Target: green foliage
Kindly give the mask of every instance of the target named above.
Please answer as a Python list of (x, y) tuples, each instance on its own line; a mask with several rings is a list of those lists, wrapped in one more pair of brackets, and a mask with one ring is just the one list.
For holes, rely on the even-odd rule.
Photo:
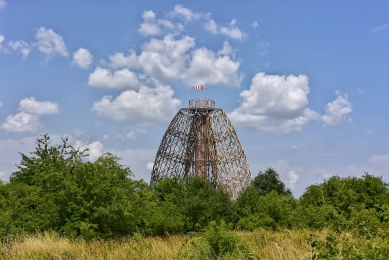
[(265, 172), (259, 171), (258, 175), (256, 176), (252, 182), (252, 185), (257, 189), (258, 189), (260, 195), (264, 196), (268, 194), (273, 191), (275, 191), (279, 194), (284, 195), (292, 195), (292, 193), (290, 189), (286, 189), (285, 184), (280, 180), (279, 175), (273, 168), (268, 168)]
[(268, 227), (275, 229), (278, 227), (286, 227), (290, 228), (294, 226), (296, 221), (294, 210), (298, 202), (291, 196), (280, 195), (275, 190), (264, 196), (261, 196), (255, 187), (249, 186), (242, 192), (238, 198), (235, 206), (236, 210), (236, 215), (237, 227), (241, 229), (252, 230), (261, 227)]
[(329, 179), (324, 181), (324, 183), (310, 186), (302, 196), (300, 201), (302, 205), (307, 206), (311, 205), (320, 206), (325, 204), (334, 206), (343, 212), (349, 213), (351, 207), (357, 208), (361, 203), (366, 208), (372, 208), (378, 205), (389, 202), (389, 185), (382, 181), (382, 177), (376, 177), (366, 173), (360, 178), (352, 177), (342, 178), (338, 176), (334, 176)]
[(382, 181), (382, 177), (376, 177), (366, 173), (360, 178), (353, 177), (341, 178), (338, 176), (334, 176), (320, 184), (313, 185), (307, 188), (306, 192), (300, 197), (298, 213), (304, 217), (302, 221), (308, 226), (312, 228), (321, 228), (325, 227), (334, 228), (345, 230), (350, 228), (349, 220), (355, 217), (355, 212), (371, 212), (367, 215), (374, 217), (379, 222), (383, 220), (381, 216), (385, 215), (387, 211), (385, 207), (389, 200), (389, 195), (388, 184)]
[(177, 257), (179, 259), (252, 259), (254, 258), (248, 246), (241, 242), (236, 233), (230, 232), (223, 220), (218, 226), (215, 221), (211, 221), (202, 233), (192, 236), (186, 243), (191, 243), (190, 248), (185, 244)]
[(210, 221), (215, 221), (228, 220), (231, 215), (231, 202), (227, 193), (221, 189), (214, 189), (209, 182), (205, 181), (198, 177), (194, 177), (184, 180), (177, 178), (167, 178), (160, 181), (154, 187), (159, 199), (158, 206), (156, 209), (157, 212), (165, 208), (171, 210), (169, 213), (161, 215), (161, 222), (164, 221), (177, 231), (181, 230), (186, 232), (193, 231), (197, 231), (207, 226)]
[[(221, 188), (214, 188), (209, 182), (197, 177), (182, 179), (176, 177), (163, 179), (152, 187), (143, 181), (133, 180), (131, 170), (119, 163), (120, 158), (108, 153), (101, 156), (93, 163), (84, 158), (87, 151), (76, 150), (67, 144), (67, 138), (62, 139), (62, 145), (52, 145), (49, 135), (43, 135), (37, 141), (36, 149), (29, 155), (21, 154), (21, 161), (16, 172), (12, 174), (9, 183), (0, 182), (0, 241), (9, 241), (24, 233), (54, 231), (69, 237), (83, 236), (86, 240), (137, 234), (165, 236), (171, 234), (178, 234), (205, 231), (189, 241), (196, 248), (189, 255), (199, 259), (226, 258), (247, 258), (250, 253), (240, 245), (239, 239), (227, 230), (233, 228), (251, 230), (262, 228), (276, 229), (281, 228), (294, 228), (329, 229), (332, 233), (323, 241), (316, 238), (311, 239), (315, 254), (318, 258), (346, 256), (350, 252), (375, 259), (373, 253), (362, 255), (362, 251), (371, 252), (384, 252), (388, 248), (389, 202), (389, 187), (381, 178), (366, 174), (360, 178), (352, 177), (342, 178), (334, 176), (320, 184), (310, 186), (299, 200), (294, 199), (281, 181), (277, 172), (271, 168), (259, 173), (254, 179), (251, 186), (245, 188), (233, 202), (229, 194)], [(363, 238), (360, 242), (357, 237)]]
[(371, 259), (384, 260), (388, 258), (389, 252), (389, 238), (387, 235), (383, 237), (377, 237), (373, 239), (368, 239), (356, 236), (351, 233), (342, 233), (330, 232), (325, 239), (319, 239), (317, 236), (311, 235), (309, 241), (312, 247), (312, 260), (339, 259)]
[(102, 155), (94, 162), (84, 162), (83, 158), (85, 151), (81, 152), (67, 145), (67, 139), (63, 138), (63, 144), (52, 146), (48, 135), (44, 135), (37, 140), (37, 146), (31, 157), (21, 154), (22, 158), (18, 171), (13, 173), (8, 186), (9, 214), (12, 220), (13, 230), (30, 232), (34, 231), (53, 230), (63, 232), (71, 236), (83, 235), (87, 238), (133, 234), (144, 221), (140, 205), (144, 203), (142, 196), (148, 192), (148, 186), (141, 181), (135, 181), (130, 178), (132, 174), (130, 169), (119, 164), (119, 158), (109, 153)]

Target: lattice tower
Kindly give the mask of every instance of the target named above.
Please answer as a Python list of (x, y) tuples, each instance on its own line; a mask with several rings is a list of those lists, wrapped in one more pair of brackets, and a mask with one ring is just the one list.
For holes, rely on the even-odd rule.
[(161, 178), (177, 176), (181, 178), (186, 178), (192, 176), (199, 176), (205, 180), (207, 180), (216, 188), (223, 188), (227, 190), (233, 198), (236, 198), (240, 190), (250, 184), (251, 180), (251, 175), (245, 154), (240, 143), (234, 127), (223, 110), (215, 107), (214, 101), (207, 99), (193, 99), (189, 101), (189, 108), (183, 108), (179, 110), (171, 122), (163, 137), (157, 152), (151, 175), (151, 186)]

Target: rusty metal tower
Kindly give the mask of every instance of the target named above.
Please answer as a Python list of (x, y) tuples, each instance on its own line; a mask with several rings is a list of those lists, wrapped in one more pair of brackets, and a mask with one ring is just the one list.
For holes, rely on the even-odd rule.
[(208, 181), (216, 188), (225, 188), (234, 199), (238, 195), (239, 191), (250, 184), (251, 180), (251, 175), (244, 151), (239, 141), (238, 137), (232, 124), (223, 110), (219, 108), (215, 108), (215, 101), (208, 99), (198, 99), (189, 100), (189, 108), (183, 108), (179, 110), (171, 122), (163, 137), (157, 152), (151, 175), (151, 184), (156, 183), (159, 179), (176, 176), (183, 178), (194, 176), (198, 176)]

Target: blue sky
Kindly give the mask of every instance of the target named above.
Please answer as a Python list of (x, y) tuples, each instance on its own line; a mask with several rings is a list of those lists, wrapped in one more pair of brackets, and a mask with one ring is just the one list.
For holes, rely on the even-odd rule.
[[(137, 179), (150, 180), (150, 169), (163, 134), (174, 115), (182, 107), (187, 107), (189, 99), (199, 97), (215, 99), (216, 106), (225, 110), (235, 127), (247, 156), (253, 176), (269, 167), (274, 167), (297, 198), (309, 185), (323, 181), (333, 175), (346, 176), (361, 176), (365, 171), (389, 181), (389, 50), (389, 1), (257, 1), (179, 1), (18, 1), (0, 0), (0, 178), (6, 181), (21, 160), (18, 152), (27, 153), (34, 150), (36, 138), (43, 133), (49, 133), (55, 143), (68, 134), (71, 144), (82, 149), (89, 148), (92, 161), (105, 152), (117, 154), (131, 168)], [(202, 91), (193, 90), (192, 86), (202, 84), (210, 89)]]

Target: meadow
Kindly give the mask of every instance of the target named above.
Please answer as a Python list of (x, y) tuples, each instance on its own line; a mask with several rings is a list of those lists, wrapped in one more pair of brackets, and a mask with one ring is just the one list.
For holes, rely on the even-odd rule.
[[(144, 237), (138, 234), (128, 238), (103, 240), (97, 240), (87, 241), (83, 238), (71, 239), (64, 237), (60, 237), (57, 233), (51, 232), (47, 232), (33, 235), (26, 235), (9, 244), (2, 244), (0, 255), (3, 259), (97, 259), (156, 259), (160, 260), (167, 259), (214, 259), (211, 253), (208, 257), (192, 244), (190, 236), (186, 235), (177, 235), (162, 237)], [(249, 258), (256, 259), (267, 259), (271, 260), (286, 259), (310, 259), (312, 255), (312, 250), (308, 240), (311, 233), (309, 230), (286, 230), (272, 231), (260, 229), (259, 230), (248, 232), (235, 232), (241, 242), (247, 245), (250, 250)], [(234, 252), (230, 255), (220, 256), (220, 259), (235, 259), (239, 253)], [(314, 233), (321, 237), (325, 236), (326, 232), (323, 231)]]

